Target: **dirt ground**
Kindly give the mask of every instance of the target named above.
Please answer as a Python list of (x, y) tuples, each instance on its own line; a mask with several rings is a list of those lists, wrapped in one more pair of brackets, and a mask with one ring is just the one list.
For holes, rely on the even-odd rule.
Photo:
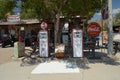
[(14, 48), (13, 47), (3, 48), (0, 47), (0, 64), (6, 63), (12, 61), (12, 58), (14, 54)]

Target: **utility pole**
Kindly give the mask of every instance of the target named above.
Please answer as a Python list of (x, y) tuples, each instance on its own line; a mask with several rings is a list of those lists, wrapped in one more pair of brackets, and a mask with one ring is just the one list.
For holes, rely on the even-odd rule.
[[(103, 13), (102, 12), (103, 11), (102, 0), (101, 1), (101, 28), (102, 30), (101, 35), (101, 39), (102, 41), (100, 42), (103, 48), (103, 19), (103, 18), (105, 14)], [(102, 48), (101, 51), (102, 53)]]
[(108, 22), (108, 55), (112, 55), (113, 53), (113, 37), (112, 39), (113, 34), (113, 30), (112, 21), (112, 0), (108, 0), (108, 17), (109, 15)]

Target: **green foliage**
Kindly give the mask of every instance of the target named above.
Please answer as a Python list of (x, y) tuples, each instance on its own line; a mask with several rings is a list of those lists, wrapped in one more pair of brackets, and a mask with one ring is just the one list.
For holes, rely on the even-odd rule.
[(102, 31), (107, 31), (108, 27), (107, 26), (103, 26), (102, 29)]
[(11, 14), (12, 12), (13, 7), (15, 6), (15, 2), (11, 0), (0, 0), (0, 19), (2, 19), (6, 18), (7, 14)]
[(47, 10), (46, 6), (45, 5), (44, 0), (24, 0), (21, 2), (23, 2), (21, 7), (22, 11), (21, 14), (22, 18), (40, 18), (38, 19), (43, 18), (47, 18), (49, 14), (49, 11), (48, 13), (49, 9)]
[(116, 26), (120, 25), (120, 10), (115, 16), (115, 21), (113, 21), (113, 25)]
[[(96, 1), (88, 0), (22, 0), (22, 4), (21, 9), (22, 9), (21, 16), (23, 18), (47, 18), (45, 19), (49, 18), (53, 18), (54, 17), (55, 19), (56, 14), (59, 13), (61, 15), (69, 17), (79, 15), (84, 16), (88, 16), (88, 18), (91, 18), (95, 12), (99, 11), (101, 8), (101, 0), (94, 0)], [(12, 10), (15, 5), (16, 0), (0, 0), (0, 18), (5, 18), (8, 13), (12, 14)], [(102, 5), (103, 7), (106, 2), (106, 0), (102, 0)]]
[(69, 15), (69, 17), (78, 15), (83, 16), (88, 16), (86, 17), (91, 18), (94, 14), (94, 13), (99, 11), (100, 10), (102, 6), (104, 6), (107, 0), (102, 0), (103, 3), (101, 3), (101, 0), (22, 0), (23, 4), (22, 5), (22, 15), (25, 15), (25, 13), (30, 15), (33, 16), (33, 14), (31, 14), (31, 13), (27, 11), (31, 10), (31, 12), (35, 14), (34, 15), (35, 16), (39, 18), (48, 18), (55, 17), (57, 13), (60, 13), (60, 15), (66, 16), (68, 17)]
[(120, 10), (119, 13), (118, 12), (115, 16), (115, 18), (120, 20)]
[(27, 9), (27, 10), (22, 12), (21, 18), (26, 18), (24, 19), (31, 18), (37, 18), (37, 14), (36, 16), (35, 11), (34, 9)]

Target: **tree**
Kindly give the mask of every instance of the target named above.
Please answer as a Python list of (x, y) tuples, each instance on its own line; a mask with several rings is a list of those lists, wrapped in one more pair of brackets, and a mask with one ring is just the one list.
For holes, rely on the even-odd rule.
[(12, 11), (15, 6), (15, 2), (11, 0), (0, 0), (0, 19), (4, 19), (8, 16), (6, 15), (9, 14), (14, 13)]
[(119, 19), (120, 21), (120, 11), (115, 15), (116, 19)]
[(40, 18), (45, 19), (52, 19), (50, 18), (54, 19), (55, 23), (54, 21), (55, 25), (54, 24), (55, 29), (55, 43), (59, 42), (58, 41), (58, 34), (60, 26), (59, 28), (60, 17), (61, 15), (64, 16), (65, 16), (70, 18), (77, 15), (82, 16), (87, 16), (88, 19), (92, 17), (94, 13), (99, 11), (102, 8), (100, 7), (105, 5), (106, 1), (107, 0), (102, 0), (102, 5), (101, 4), (101, 0), (94, 0), (96, 1), (88, 0), (22, 0), (23, 3), (22, 6), (23, 11), (29, 14), (28, 12), (27, 12), (30, 8), (31, 12), (34, 12), (34, 16), (36, 16), (39, 20)]
[(115, 21), (112, 23), (115, 25), (119, 25), (120, 23), (120, 10), (115, 16)]

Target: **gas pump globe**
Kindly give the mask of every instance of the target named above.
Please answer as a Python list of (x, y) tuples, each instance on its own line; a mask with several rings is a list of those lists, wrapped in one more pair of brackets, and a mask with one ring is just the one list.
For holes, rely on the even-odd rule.
[(66, 23), (64, 24), (64, 28), (68, 30), (69, 25), (70, 24)]

